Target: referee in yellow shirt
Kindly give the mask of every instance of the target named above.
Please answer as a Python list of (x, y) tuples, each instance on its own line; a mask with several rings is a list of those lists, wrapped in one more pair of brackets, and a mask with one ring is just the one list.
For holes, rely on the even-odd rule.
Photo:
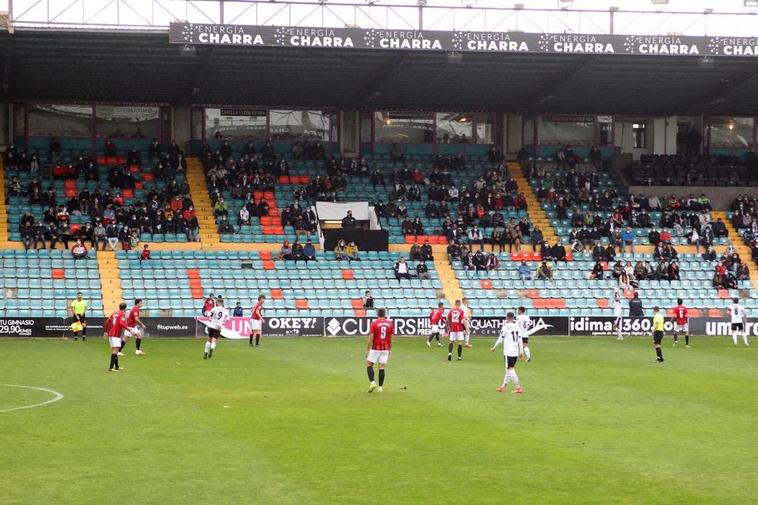
[[(82, 293), (78, 291), (76, 299), (73, 300), (70, 305), (74, 322), (79, 322), (82, 326), (82, 340), (86, 341), (87, 326), (86, 325), (86, 311), (88, 308), (88, 302), (82, 298)], [(78, 339), (78, 332), (74, 332), (74, 340)]]
[(657, 362), (662, 363), (664, 360), (661, 348), (661, 344), (664, 334), (664, 316), (660, 312), (660, 308), (656, 305), (653, 309), (653, 337), (657, 358)]

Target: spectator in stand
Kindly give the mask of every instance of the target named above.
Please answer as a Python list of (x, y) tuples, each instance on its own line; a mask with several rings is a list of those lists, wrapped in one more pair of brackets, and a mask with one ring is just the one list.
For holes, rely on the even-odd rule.
[(537, 278), (540, 280), (552, 280), (553, 276), (553, 269), (547, 261), (543, 260), (537, 272)]
[(504, 252), (505, 240), (505, 236), (500, 227), (496, 225), (491, 233), (489, 242), (491, 246), (491, 251), (495, 251), (495, 246), (497, 245), (500, 253)]
[[(535, 226), (532, 230), (530, 235), (530, 239), (533, 251), (537, 253), (537, 248), (539, 244), (541, 244), (544, 239), (543, 233), (539, 227)], [(502, 252), (502, 248), (501, 250), (500, 252)]]
[(420, 251), (421, 257), (423, 261), (432, 261), (434, 260), (432, 247), (427, 239), (421, 246)]
[(635, 291), (632, 298), (629, 302), (628, 307), (629, 305), (629, 317), (644, 317), (644, 311), (643, 307), (642, 302), (639, 297), (639, 293)]
[(513, 249), (515, 246), (516, 251), (519, 252), (521, 243), (521, 235), (519, 227), (515, 223), (514, 219), (511, 219), (508, 224), (506, 228), (506, 239), (509, 246), (509, 253), (513, 253)]
[(617, 255), (615, 247), (613, 245), (609, 244), (605, 249), (602, 256), (603, 260), (608, 261), (606, 262), (611, 262), (615, 261), (616, 255)]
[(487, 255), (486, 266), (487, 271), (492, 271), (498, 269), (499, 265), (499, 261), (498, 256), (493, 253), (491, 253)]
[(589, 156), (590, 161), (592, 165), (595, 170), (602, 170), (602, 152), (597, 146), (593, 146), (590, 151)]
[(669, 262), (667, 275), (669, 281), (680, 280), (680, 272), (678, 263), (675, 259), (674, 261)]
[(393, 141), (391, 147), (390, 152), (390, 156), (394, 165), (396, 162), (400, 161), (405, 164), (406, 159), (402, 145), (396, 141)]
[(401, 256), (398, 261), (394, 264), (393, 269), (395, 276), (399, 283), (401, 279), (406, 279), (410, 280), (411, 278), (410, 272), (407, 264), (404, 258)]
[(642, 261), (637, 261), (634, 268), (633, 272), (635, 279), (640, 280), (647, 279), (649, 274), (645, 265)]
[(567, 262), (567, 257), (566, 253), (565, 248), (558, 240), (555, 245), (551, 249), (551, 253), (550, 257), (556, 262), (560, 261)]
[(523, 281), (532, 279), (532, 272), (530, 266), (524, 261), (522, 261), (518, 268), (519, 278)]
[(422, 261), (422, 262), (418, 263), (416, 267), (416, 277), (421, 280), (429, 280), (431, 277), (426, 263)]
[(448, 245), (446, 249), (447, 255), (450, 260), (461, 260), (461, 248), (460, 244), (456, 241), (451, 241)]
[(339, 239), (334, 249), (335, 259), (342, 260), (349, 259), (346, 252), (346, 243), (344, 239)]
[(251, 224), (250, 217), (250, 213), (246, 206), (241, 206), (238, 215), (238, 226), (248, 226)]
[(303, 248), (303, 258), (307, 265), (308, 261), (316, 261), (316, 252), (315, 247), (309, 238)]
[(243, 317), (244, 315), (243, 307), (241, 306), (241, 302), (238, 301), (235, 306), (233, 310), (232, 315), (234, 317)]
[(231, 233), (235, 233), (235, 230), (232, 224), (228, 220), (227, 215), (221, 215), (218, 226), (218, 233), (226, 234)]
[(213, 208), (214, 210), (214, 215), (218, 222), (220, 218), (224, 217), (224, 218), (228, 217), (228, 205), (223, 197), (219, 197), (215, 204)]
[(81, 259), (86, 259), (88, 256), (88, 250), (84, 245), (81, 240), (77, 239), (75, 244), (71, 249), (71, 253), (74, 260)]
[(359, 250), (357, 246), (354, 241), (350, 241), (345, 248), (345, 253), (349, 261), (360, 261)]
[(343, 229), (352, 229), (356, 227), (356, 220), (353, 216), (351, 210), (348, 210), (346, 216), (342, 219), (341, 223)]
[(139, 258), (140, 262), (145, 261), (150, 259), (151, 255), (151, 251), (148, 244), (145, 244)]
[(736, 272), (736, 276), (738, 281), (745, 281), (750, 280), (750, 276), (749, 269), (746, 263), (740, 262), (737, 267)]
[(477, 245), (481, 248), (485, 247), (484, 246), (484, 242), (483, 235), (481, 231), (477, 225), (472, 226), (467, 233), (468, 238), (468, 242), (470, 246)]
[(473, 256), (472, 261), (476, 271), (487, 271), (487, 260), (485, 255), (481, 247)]
[(293, 260), (292, 251), (292, 247), (286, 238), (283, 242), (278, 255), (277, 255), (276, 259), (283, 260)]
[(655, 275), (656, 280), (669, 280), (668, 275), (668, 265), (664, 259), (660, 259), (657, 266), (656, 270)]
[(626, 252), (626, 247), (629, 246), (629, 250), (633, 255), (634, 251), (634, 243), (635, 235), (631, 228), (627, 226), (624, 230), (621, 235), (621, 252), (624, 253)]
[(370, 290), (366, 290), (362, 298), (362, 304), (363, 308), (367, 309), (374, 308), (374, 299), (372, 295)]
[(596, 261), (595, 265), (590, 273), (588, 278), (591, 280), (604, 280), (604, 269), (602, 264), (600, 261)]
[(302, 244), (300, 244), (299, 240), (300, 239), (296, 238), (292, 245), (291, 256), (295, 263), (296, 264), (298, 260), (304, 260), (304, 249)]

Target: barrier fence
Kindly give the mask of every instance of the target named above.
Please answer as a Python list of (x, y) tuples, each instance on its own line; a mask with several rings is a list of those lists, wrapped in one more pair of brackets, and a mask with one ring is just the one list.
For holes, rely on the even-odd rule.
[[(263, 331), (264, 336), (298, 336), (321, 337), (358, 336), (367, 335), (373, 318), (345, 317), (269, 317), (264, 320)], [(532, 317), (532, 327), (528, 334), (538, 336), (592, 336), (615, 335), (612, 317), (571, 316), (567, 317)], [(20, 317), (0, 319), (0, 337), (58, 337), (71, 336), (71, 319)], [(201, 337), (205, 335), (204, 318), (141, 318), (147, 327), (146, 331), (147, 337)], [(730, 334), (730, 321), (726, 318), (699, 318), (690, 318), (689, 325), (691, 335), (725, 336)], [(392, 318), (397, 336), (428, 336), (432, 327), (427, 316)], [(476, 336), (497, 336), (504, 317), (475, 317), (472, 322), (472, 334)], [(623, 334), (642, 335), (651, 332), (652, 318), (623, 318), (622, 328)], [(250, 318), (239, 317), (230, 319), (227, 323), (227, 329), (245, 338), (250, 332)], [(89, 337), (100, 337), (103, 329), (104, 318), (87, 318)], [(748, 320), (747, 331), (749, 335), (758, 335), (758, 318)], [(666, 333), (672, 332), (673, 325), (667, 317), (665, 328)]]

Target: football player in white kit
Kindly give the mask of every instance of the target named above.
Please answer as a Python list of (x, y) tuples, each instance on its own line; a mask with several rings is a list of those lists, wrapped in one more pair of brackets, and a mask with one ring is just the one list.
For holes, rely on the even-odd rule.
[(212, 358), (214, 349), (215, 350), (217, 341), (225, 324), (230, 317), (228, 310), (224, 306), (223, 299), (219, 296), (216, 301), (216, 305), (209, 313), (208, 339), (205, 345), (203, 359), (207, 359)]
[(504, 363), (506, 368), (504, 377), (502, 383), (497, 389), (498, 392), (505, 392), (509, 382), (513, 382), (515, 386), (513, 393), (520, 394), (523, 392), (519, 379), (515, 371), (515, 366), (519, 357), (523, 357), (523, 344), (521, 334), (521, 329), (515, 320), (513, 312), (508, 312), (502, 327), (498, 339), (491, 349), (491, 353), (495, 351), (498, 345), (503, 344)]
[(469, 305), (467, 298), (463, 297), (461, 303), (461, 308), (465, 315), (463, 322), (464, 326), (464, 330), (465, 342), (464, 347), (470, 348), (473, 346), (470, 344), (471, 328), (471, 321), (473, 312)]
[(747, 330), (747, 316), (745, 308), (739, 304), (739, 299), (735, 297), (732, 299), (733, 303), (728, 307), (728, 311), (731, 321), (731, 332), (734, 346), (738, 346), (738, 336), (742, 334), (743, 341), (746, 346), (749, 346)]
[(526, 308), (523, 306), (519, 306), (517, 312), (516, 321), (521, 332), (521, 337), (523, 345), (523, 351), (527, 362), (531, 362), (531, 356), (530, 349), (528, 344), (529, 340), (529, 330), (532, 324), (530, 317), (526, 313)]
[(617, 335), (617, 340), (623, 340), (622, 329), (623, 324), (622, 315), (622, 306), (620, 298), (618, 289), (614, 289), (613, 301), (614, 321), (614, 327), (616, 331)]

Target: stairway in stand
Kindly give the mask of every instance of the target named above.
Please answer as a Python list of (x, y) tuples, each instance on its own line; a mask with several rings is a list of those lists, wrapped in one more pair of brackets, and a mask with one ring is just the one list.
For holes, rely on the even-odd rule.
[(8, 216), (6, 204), (5, 182), (4, 165), (4, 161), (0, 157), (0, 181), (2, 182), (0, 185), (0, 244), (4, 245), (9, 241), (8, 222)]
[(195, 157), (190, 157), (187, 161), (187, 180), (190, 187), (192, 197), (200, 229), (200, 237), (203, 248), (208, 248), (217, 247), (220, 242), (220, 238), (213, 214), (213, 206), (209, 196), (204, 172), (200, 161)]
[(731, 243), (737, 251), (742, 261), (746, 261), (749, 269), (751, 282), (753, 287), (758, 287), (758, 267), (752, 260), (751, 249), (745, 243), (737, 229), (733, 225), (726, 212), (722, 211), (715, 211), (711, 213), (713, 219), (721, 218), (725, 224), (729, 234), (729, 239)]
[(443, 291), (450, 307), (453, 307), (455, 300), (459, 300), (464, 296), (458, 280), (450, 264), (447, 254), (439, 252), (434, 252), (434, 267), (438, 274), (443, 287)]
[(118, 262), (114, 251), (109, 250), (105, 251), (97, 251), (97, 259), (100, 277), (104, 317), (108, 317), (112, 313), (118, 309), (118, 305), (123, 301), (123, 292), (120, 278)]
[(509, 173), (516, 182), (518, 186), (518, 190), (523, 192), (527, 201), (529, 219), (533, 227), (536, 226), (540, 228), (546, 241), (552, 245), (558, 240), (554, 230), (537, 196), (523, 172), (519, 164), (515, 162), (508, 162)]

